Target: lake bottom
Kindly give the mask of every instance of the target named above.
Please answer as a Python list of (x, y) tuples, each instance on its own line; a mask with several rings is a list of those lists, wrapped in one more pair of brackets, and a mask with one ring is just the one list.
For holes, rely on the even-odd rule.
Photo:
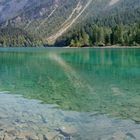
[(36, 100), (32, 100), (26, 99), (20, 96), (8, 94), (8, 92), (1, 92), (0, 97), (0, 140), (140, 140), (140, 125), (130, 120), (122, 120), (120, 119), (107, 117), (106, 115), (98, 115), (95, 113), (83, 113), (71, 111), (64, 111), (58, 108), (57, 106), (53, 105), (41, 104), (41, 102)]

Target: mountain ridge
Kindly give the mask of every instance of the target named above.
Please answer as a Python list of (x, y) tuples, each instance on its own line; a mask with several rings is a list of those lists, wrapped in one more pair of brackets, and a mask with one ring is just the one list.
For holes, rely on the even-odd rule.
[[(14, 28), (19, 28), (42, 39), (45, 44), (53, 44), (62, 36), (69, 31), (73, 29), (80, 24), (86, 23), (88, 21), (99, 24), (103, 26), (105, 25), (110, 26), (114, 26), (121, 23), (126, 24), (138, 22), (138, 19), (140, 15), (140, 0), (135, 0), (131, 1), (127, 0), (70, 0), (16, 0), (0, 0), (0, 20), (1, 28), (4, 28), (10, 25)], [(125, 19), (126, 14), (128, 18)], [(132, 16), (134, 12), (135, 16)], [(131, 17), (129, 20), (129, 15)], [(115, 22), (112, 20), (116, 20)]]

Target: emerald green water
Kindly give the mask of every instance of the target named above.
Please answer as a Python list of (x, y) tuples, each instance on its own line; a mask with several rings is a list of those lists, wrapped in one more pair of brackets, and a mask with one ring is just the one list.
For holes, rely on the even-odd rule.
[(50, 49), (44, 48), (37, 49), (33, 48), (27, 49), (22, 48), (20, 49), (0, 49), (0, 91), (9, 91), (15, 94), (20, 94), (28, 98), (38, 99), (43, 101), (45, 103), (58, 104), (62, 109), (89, 112), (95, 112), (108, 114), (112, 116), (124, 118), (130, 118), (140, 123), (140, 49), (96, 49), (66, 49), (54, 48)]

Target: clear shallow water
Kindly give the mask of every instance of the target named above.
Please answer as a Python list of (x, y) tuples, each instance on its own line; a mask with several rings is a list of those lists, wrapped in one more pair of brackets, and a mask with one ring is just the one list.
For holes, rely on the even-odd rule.
[(130, 120), (122, 120), (114, 118), (109, 118), (105, 115), (97, 115), (93, 113), (89, 113), (70, 111), (62, 111), (61, 109), (57, 109), (54, 105), (40, 104), (40, 102), (36, 100), (26, 99), (19, 96), (12, 95), (1, 92), (0, 97), (0, 139), (3, 140), (139, 140), (140, 136), (140, 125), (136, 124)]
[(29, 98), (38, 99), (46, 103), (57, 104), (63, 109), (70, 110), (75, 110), (81, 112), (96, 112), (106, 114), (117, 117), (125, 118), (129, 118), (138, 122), (140, 122), (140, 55), (140, 49), (72, 49), (56, 49), (58, 48), (47, 49), (43, 48), (39, 49), (32, 48), (28, 49), (0, 49), (0, 87), (1, 91), (11, 91), (11, 93), (20, 94), (24, 96)]

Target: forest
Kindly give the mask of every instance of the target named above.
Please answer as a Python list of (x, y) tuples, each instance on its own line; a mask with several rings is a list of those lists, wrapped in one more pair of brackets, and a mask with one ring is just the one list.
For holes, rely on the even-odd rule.
[(128, 25), (124, 25), (122, 24), (111, 27), (107, 26), (102, 26), (95, 24), (87, 24), (84, 26), (77, 28), (76, 28), (63, 36), (56, 42), (56, 45), (62, 46), (61, 45), (74, 47), (78, 47), (95, 46), (110, 46), (114, 45), (125, 46), (139, 46), (140, 44), (140, 23), (134, 23), (136, 24)]
[[(0, 13), (0, 47), (25, 47), (48, 46), (61, 46), (59, 47), (68, 46), (74, 47), (99, 46), (110, 46), (114, 45), (125, 46), (140, 46), (140, 0), (126, 0), (120, 1), (114, 5), (110, 5), (110, 0), (98, 0), (92, 1), (90, 5), (86, 9), (85, 5), (89, 0), (67, 0), (55, 1), (51, 0), (35, 1), (34, 0), (29, 3), (21, 5), (20, 9), (21, 13), (11, 5), (10, 0), (1, 3), (1, 6), (6, 8)], [(61, 30), (66, 29), (70, 24), (71, 26), (61, 35), (57, 39), (52, 42), (55, 44), (51, 44), (48, 39), (50, 36), (54, 35)], [(85, 7), (85, 11), (78, 18), (73, 24), (71, 24), (73, 21)], [(18, 6), (19, 2), (17, 4), (15, 0), (14, 5)], [(10, 20), (6, 15), (11, 17)], [(9, 4), (9, 8), (5, 5)], [(9, 10), (13, 12), (8, 13)]]
[(25, 31), (19, 28), (14, 28), (10, 26), (8, 26), (8, 27), (0, 29), (0, 47), (34, 47), (43, 45), (43, 44), (42, 40), (38, 37), (35, 36), (35, 35), (28, 33)]
[[(57, 40), (54, 46), (60, 46), (81, 47), (98, 46), (102, 47), (103, 46), (110, 46), (114, 45), (123, 46), (139, 46), (140, 44), (140, 23), (136, 23), (129, 25), (124, 25), (122, 24), (110, 27), (111, 26), (102, 26), (102, 25), (87, 23), (89, 24), (82, 25), (78, 25), (74, 28), (66, 33), (61, 37)], [(28, 47), (45, 46), (49, 46), (49, 44), (43, 42), (41, 38), (37, 37), (33, 34), (27, 33), (27, 32), (17, 28), (8, 27), (0, 30), (0, 47), (25, 47), (30, 46)]]

